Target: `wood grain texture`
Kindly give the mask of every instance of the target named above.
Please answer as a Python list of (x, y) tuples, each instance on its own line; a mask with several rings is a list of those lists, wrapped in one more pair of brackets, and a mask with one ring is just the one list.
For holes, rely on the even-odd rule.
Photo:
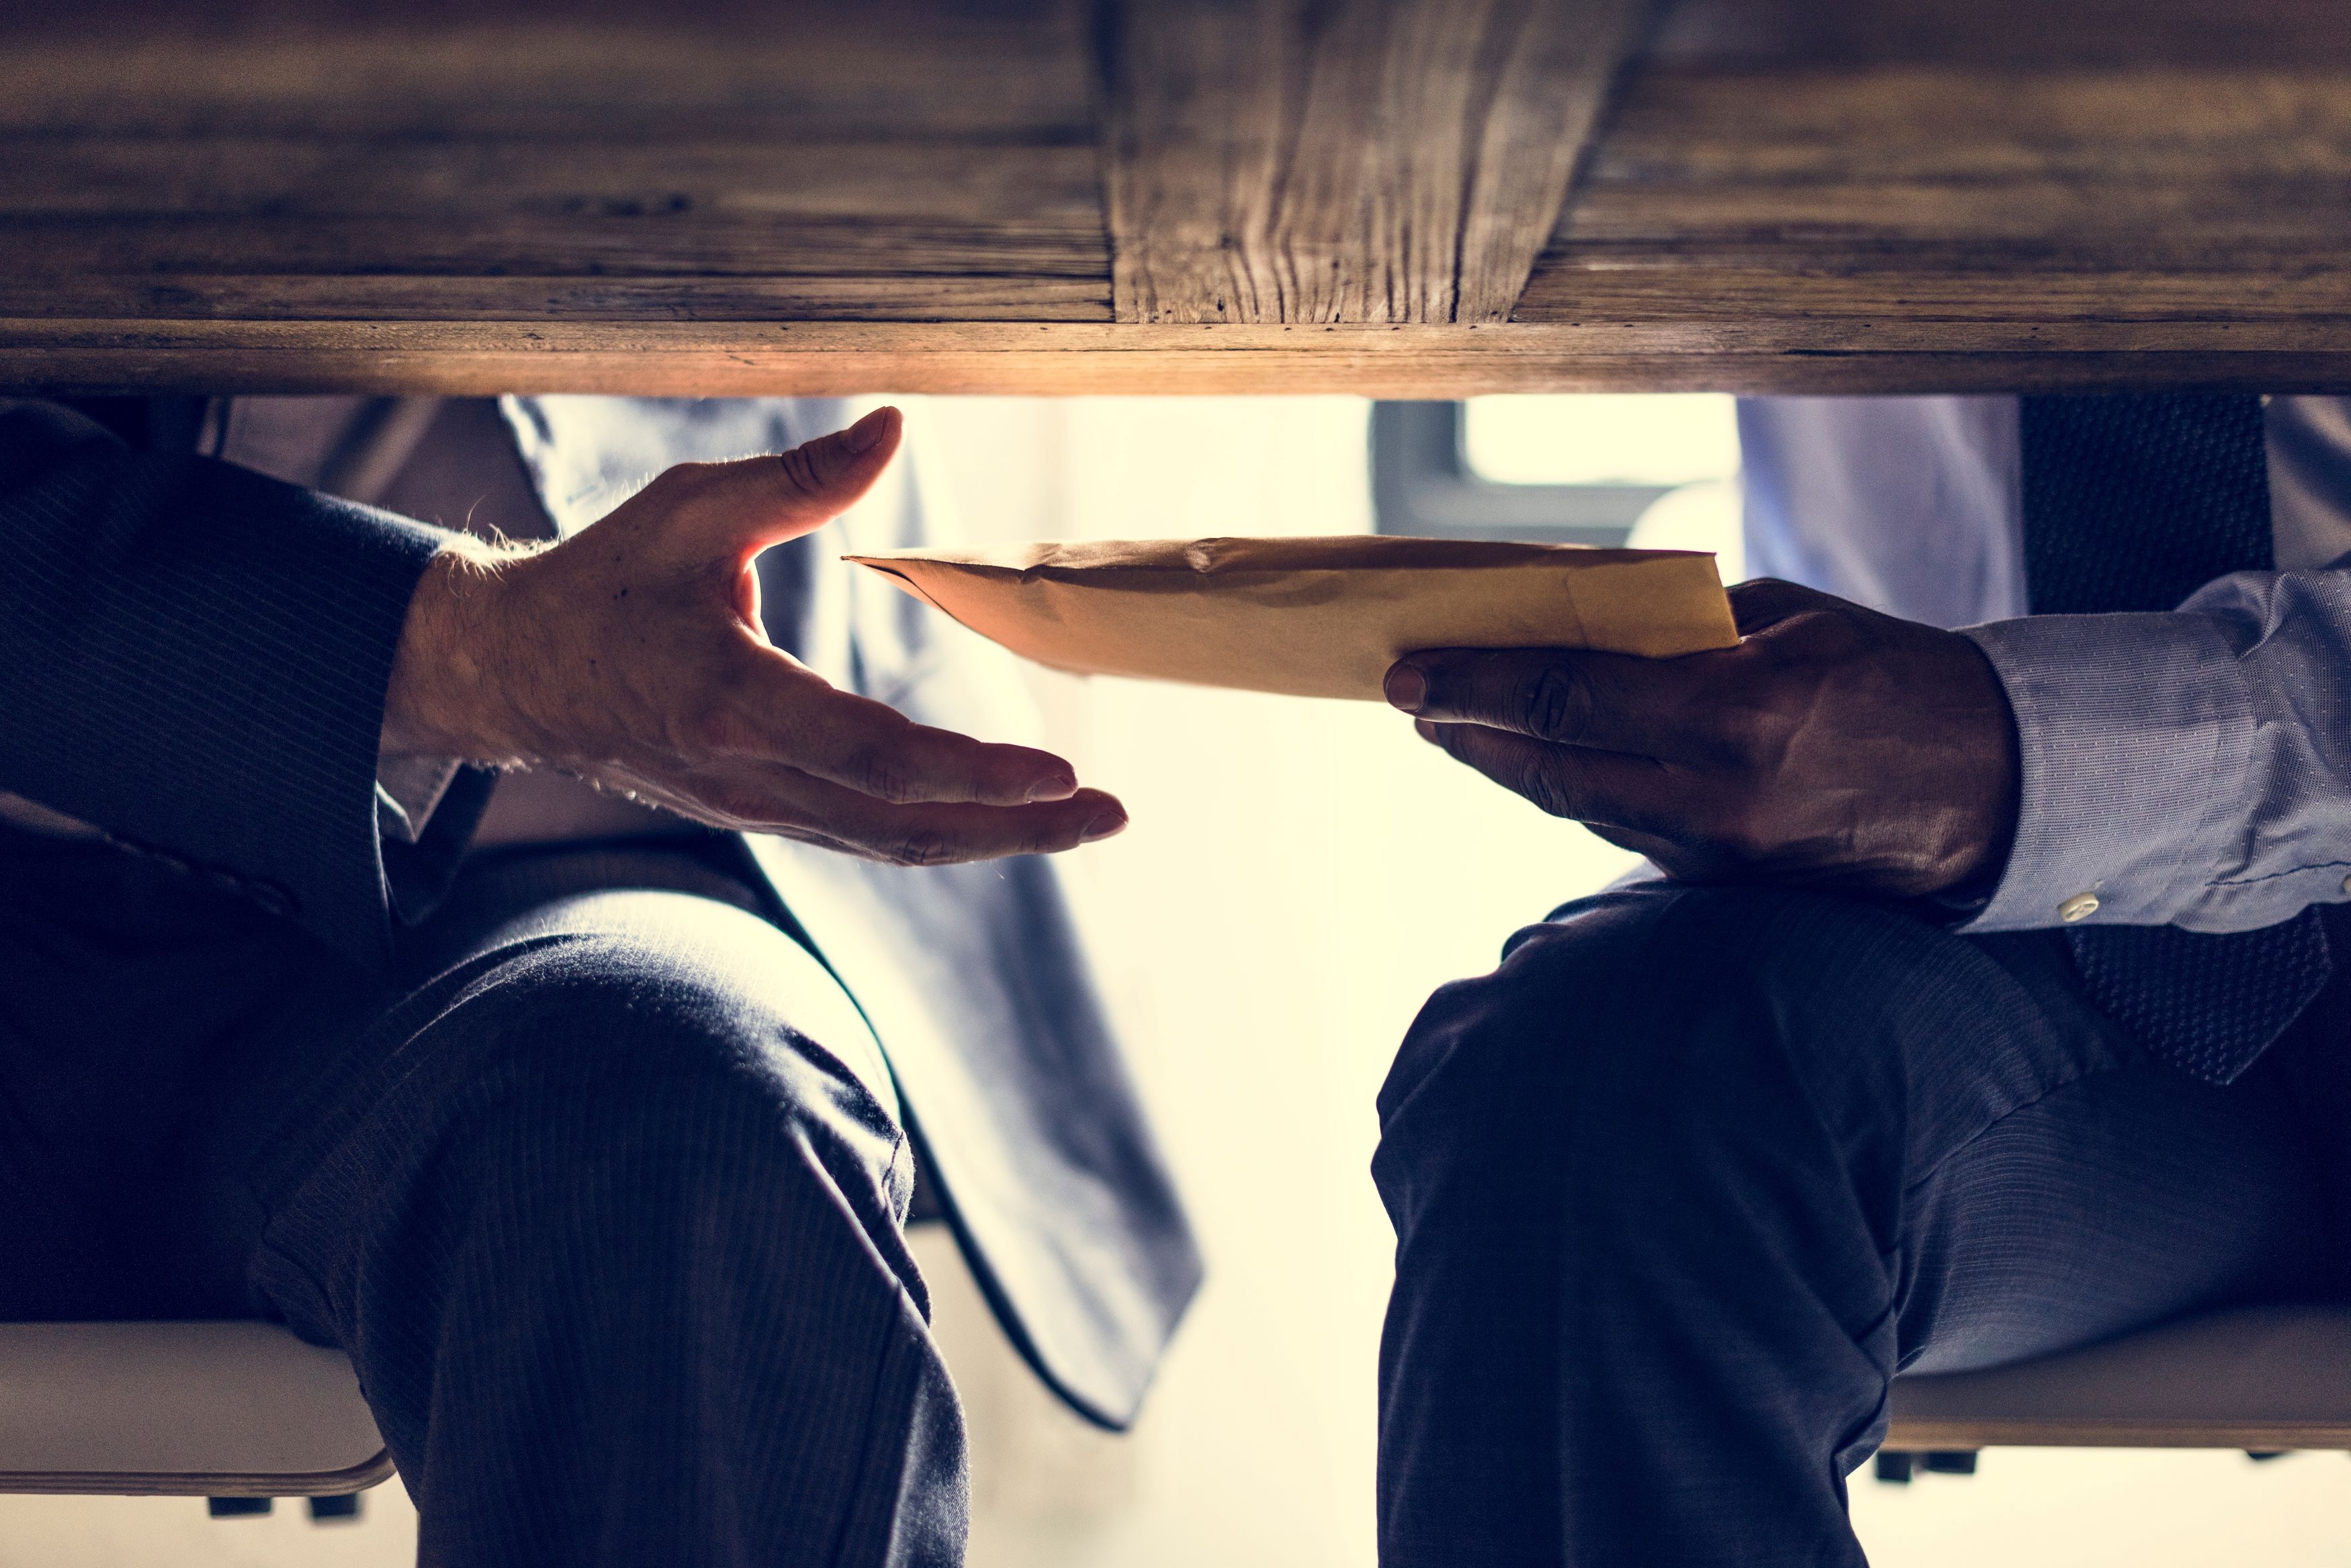
[(1659, 59), (1835, 67), (1942, 63), (2031, 70), (2059, 63), (2074, 67), (2275, 66), (2295, 61), (2331, 67), (2351, 62), (2351, 40), (2340, 0), (1684, 0), (1668, 10), (1654, 52)]
[(350, 392), (487, 395), (507, 391), (708, 395), (841, 395), (876, 391), (1043, 395), (1331, 392), (1375, 397), (1461, 397), (1487, 391), (1714, 390), (1801, 393), (1972, 392), (2105, 389), (2125, 385), (2285, 392), (2351, 392), (2351, 328), (2162, 323), (2133, 331), (2000, 327), (1966, 352), (1946, 351), (1940, 325), (1877, 324), (1865, 335), (1833, 327), (1808, 339), (1783, 323), (1644, 325), (1603, 321), (1499, 327), (1135, 326), (1120, 324), (310, 321), (57, 319), (0, 321), (0, 378), (15, 391), (92, 392), (121, 388), (230, 392)]
[(2324, 0), (1679, 0), (1602, 121), (1593, 109), (1635, 0), (881, 0), (853, 8), (792, 0), (80, 0), (73, 6), (0, 8), (0, 389), (372, 391), (1343, 391), (1427, 398), (1501, 389), (1699, 389), (1865, 392), (2170, 387), (2351, 392), (2351, 26)]
[(1133, 323), (1324, 324), (1484, 324), (1505, 319), (1549, 231), (1608, 85), (1635, 38), (1644, 5), (1638, 0), (1132, 0), (1108, 8), (1106, 180), (1117, 319)]
[(266, 320), (687, 319), (1108, 320), (1110, 307), (1089, 33), (1077, 0), (996, 7), (893, 0), (877, 6), (696, 6), (691, 17), (622, 0), (569, 9), (199, 5), (166, 9), (99, 3), (99, 12), (0, 19), (0, 315)]
[(2351, 27), (2319, 28), (2316, 8), (2289, 0), (2226, 16), (2166, 0), (2134, 9), (2129, 28), (2111, 5), (1972, 6), (1906, 0), (1910, 29), (1887, 28), (1886, 9), (1835, 0), (1799, 8), (1763, 0), (1701, 0), (1685, 7), (1628, 91), (1517, 309), (1520, 323), (1636, 320), (1658, 327), (1718, 322), (1820, 348), (1867, 354), (1898, 337), (1935, 336), (1945, 352), (1999, 352), (2024, 339), (2077, 354), (2283, 332), (2320, 342), (2351, 322)]

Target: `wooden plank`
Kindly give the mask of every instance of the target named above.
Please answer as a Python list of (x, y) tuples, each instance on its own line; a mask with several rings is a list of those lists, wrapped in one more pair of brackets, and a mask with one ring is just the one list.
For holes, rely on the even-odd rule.
[(1693, 0), (1629, 89), (1518, 306), (1518, 322), (1570, 324), (1604, 316), (1658, 327), (1722, 321), (1848, 356), (1878, 352), (1893, 338), (1931, 334), (1944, 354), (2008, 352), (2022, 333), (2047, 345), (2186, 347), (2189, 340), (2296, 322), (2316, 339), (2351, 320), (2351, 28), (2319, 26), (2320, 7), (2296, 0), (2229, 13), (2163, 0), (2133, 10), (2131, 26), (2098, 5), (1957, 6), (1949, 0), (1907, 0), (1896, 9), (1836, 0), (1799, 7), (1780, 0)]
[(664, 140), (718, 132), (789, 133), (804, 146), (836, 140), (1094, 138), (1093, 79), (1083, 8), (1066, 0), (973, 5), (948, 0), (863, 0), (852, 7), (809, 0), (701, 0), (687, 7), (650, 0), (585, 0), (578, 5), (520, 0), (399, 4), (378, 0), (190, 0), (162, 7), (145, 0), (77, 0), (73, 5), (0, 8), (0, 129), (211, 135), (229, 129), (350, 137), (404, 131), (549, 140), (635, 132)]
[(1010, 7), (894, 0), (849, 10), (810, 4), (698, 5), (686, 16), (642, 0), (590, 0), (579, 6), (294, 6), (256, 0), (205, 0), (154, 16), (115, 0), (93, 0), (97, 11), (0, 16), (0, 313), (19, 317), (381, 320), (1108, 320), (1110, 257), (1102, 228), (1090, 32), (1076, 0)]
[(883, 0), (851, 8), (792, 0), (294, 0), (83, 1), (0, 11), (0, 379), (11, 390), (170, 387), (386, 391), (1339, 390), (1393, 395), (1654, 387), (1866, 392), (2173, 386), (2351, 392), (2351, 36), (2334, 0), (1682, 0), (1601, 132), (1570, 204), (1558, 203), (1634, 0), (1103, 0), (1104, 33), (1081, 1)]
[(511, 390), (726, 396), (907, 392), (1035, 394), (1338, 392), (1376, 397), (1458, 397), (1489, 391), (1699, 390), (1846, 393), (2085, 390), (2139, 384), (2225, 390), (2351, 393), (2351, 325), (2153, 322), (2037, 328), (2003, 324), (1966, 352), (1942, 352), (1940, 323), (1874, 322), (1863, 332), (1837, 323), (1805, 337), (1800, 322), (1593, 322), (1498, 327), (1144, 326), (1124, 324), (246, 321), (0, 320), (0, 390), (62, 392), (134, 388), (177, 390), (487, 394)]
[(1101, 230), (1099, 154), (1091, 140), (1014, 141), (945, 137), (902, 138), (829, 128), (820, 140), (800, 140), (801, 131), (737, 125), (727, 137), (583, 135), (556, 139), (452, 134), (438, 129), (355, 134), (257, 132), (215, 128), (196, 135), (0, 129), (0, 215), (216, 215), (437, 217), (462, 221), (513, 210), (543, 217), (636, 216), (708, 208), (730, 214), (905, 223), (949, 214), (1019, 215), (1020, 226), (1055, 233)]
[(566, 322), (804, 322), (894, 319), (911, 322), (1103, 321), (1108, 315), (1105, 280), (970, 271), (887, 272), (869, 256), (862, 272), (844, 265), (807, 275), (721, 275), (695, 272), (671, 275), (536, 275), (454, 278), (445, 275), (248, 275), (160, 271), (132, 279), (99, 275), (0, 276), (0, 319), (90, 318), (132, 306), (150, 320), (219, 321), (536, 322), (558, 329)]
[(1673, 242), (1698, 257), (1768, 244), (1828, 260), (1870, 254), (1925, 265), (1959, 246), (1991, 263), (2063, 252), (2094, 263), (2117, 254), (2230, 259), (2231, 245), (2285, 246), (2322, 258), (2351, 234), (2351, 71), (2008, 71), (1882, 66), (1846, 71), (1658, 67), (1638, 78), (1559, 233), (1564, 245)]
[(900, 221), (737, 213), (694, 205), (630, 213), (582, 213), (554, 216), (523, 209), (481, 213), (443, 225), (416, 216), (217, 213), (22, 215), (5, 222), (6, 243), (16, 251), (4, 275), (27, 281), (57, 276), (133, 280), (163, 273), (337, 276), (443, 275), (449, 298), (462, 306), (475, 282), (509, 275), (682, 277), (834, 276), (985, 273), (1049, 279), (1101, 279), (1103, 261), (1098, 234), (1014, 227), (957, 213)]
[(2229, 67), (2302, 62), (2328, 68), (2351, 62), (2351, 32), (2339, 0), (1686, 0), (1667, 11), (1655, 53), (1667, 61), (1855, 67), (1939, 62), (2032, 71), (2058, 64), (2076, 66)]
[(1106, 182), (1117, 319), (1139, 323), (1486, 323), (1505, 320), (1557, 211), (1603, 97), (1638, 28), (1640, 0), (1131, 0), (1109, 9)]

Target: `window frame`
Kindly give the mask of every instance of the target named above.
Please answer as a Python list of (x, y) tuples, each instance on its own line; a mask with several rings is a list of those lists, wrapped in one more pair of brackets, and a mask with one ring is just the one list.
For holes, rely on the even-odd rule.
[(1373, 406), (1370, 440), (1374, 533), (1381, 535), (1623, 546), (1643, 512), (1678, 486), (1617, 483), (1558, 485), (1499, 483), (1480, 478), (1469, 465), (1465, 449), (1466, 410), (1463, 402), (1380, 400)]

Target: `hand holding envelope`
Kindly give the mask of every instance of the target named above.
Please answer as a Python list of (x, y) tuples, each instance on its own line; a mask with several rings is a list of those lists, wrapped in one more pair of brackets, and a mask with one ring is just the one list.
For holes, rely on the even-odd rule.
[(1575, 648), (1664, 657), (1735, 645), (1738, 636), (1711, 556), (1687, 552), (1593, 549), (1566, 545), (1364, 536), (1025, 544), (979, 551), (905, 551), (851, 557), (982, 635), (1042, 664), (1081, 673), (1123, 675), (1303, 696), (1380, 700), (1385, 671), (1401, 654), (1426, 648)]
[(1017, 545), (984, 552), (904, 552), (853, 558), (1012, 650), (1057, 668), (1312, 696), (1379, 699), (1416, 715), (1423, 738), (1552, 814), (1578, 820), (1685, 880), (1777, 882), (1915, 898), (1981, 880), (2003, 865), (2019, 808), (2017, 743), (2005, 689), (1970, 639), (1782, 582), (1748, 582), (1726, 596), (1709, 555), (1359, 536)]

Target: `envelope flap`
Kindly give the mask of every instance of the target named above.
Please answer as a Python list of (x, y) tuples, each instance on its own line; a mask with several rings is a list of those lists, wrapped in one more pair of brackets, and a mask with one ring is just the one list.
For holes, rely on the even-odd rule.
[(1692, 555), (1688, 552), (1607, 549), (1574, 545), (1417, 538), (1385, 535), (1215, 537), (1193, 540), (1112, 540), (1021, 543), (971, 549), (900, 550), (844, 557), (882, 570), (902, 562), (933, 563), (981, 571), (1014, 574), (1029, 580), (1104, 572), (1158, 571), (1213, 576), (1250, 572), (1508, 568), (1537, 565), (1591, 566)]

